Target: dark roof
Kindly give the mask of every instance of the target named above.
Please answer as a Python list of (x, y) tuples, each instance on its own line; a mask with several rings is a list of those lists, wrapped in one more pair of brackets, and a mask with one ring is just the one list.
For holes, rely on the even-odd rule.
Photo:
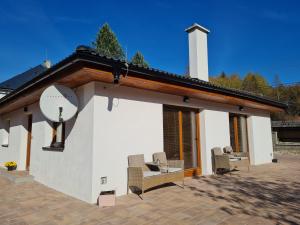
[[(129, 64), (128, 71), (137, 72), (141, 72), (144, 76), (142, 77), (153, 78), (157, 78), (158, 80), (162, 80), (179, 85), (190, 86), (191, 88), (200, 89), (200, 88), (208, 91), (220, 93), (252, 100), (282, 108), (287, 108), (287, 104), (282, 102), (271, 99), (271, 98), (259, 95), (255, 95), (254, 93), (240, 90), (231, 88), (227, 88), (213, 84), (213, 83), (197, 79), (198, 78), (192, 78), (182, 75), (180, 75), (152, 68), (144, 67), (130, 63)], [(127, 62), (123, 60), (118, 60), (101, 55), (97, 53), (95, 49), (85, 46), (77, 46), (76, 53), (87, 54), (93, 56), (98, 56), (97, 58), (93, 58), (93, 60), (100, 60), (106, 62), (106, 60), (110, 60), (110, 61), (114, 66), (116, 62), (117, 63), (122, 65), (118, 65), (123, 67), (126, 73), (127, 69), (124, 68)]]
[(24, 84), (31, 80), (46, 70), (48, 69), (42, 64), (37, 66), (36, 66), (26, 71), (11, 78), (1, 83), (0, 84), (0, 89), (13, 90), (14, 90), (20, 87)]
[(287, 108), (287, 104), (265, 97), (255, 95), (252, 93), (239, 90), (226, 88), (201, 80), (167, 72), (152, 68), (147, 68), (124, 61), (111, 58), (98, 54), (95, 49), (85, 46), (78, 46), (75, 52), (69, 56), (42, 73), (1, 99), (0, 102), (0, 106), (1, 106), (20, 95), (29, 88), (36, 84), (37, 85), (44, 81), (52, 79), (55, 72), (61, 69), (74, 64), (74, 62), (82, 62), (94, 65), (101, 69), (113, 72), (117, 70), (122, 74), (128, 74), (150, 80), (155, 80), (195, 89), (224, 94), (225, 95), (237, 97), (250, 100), (277, 107), (284, 109)]
[(288, 127), (300, 127), (300, 121), (272, 121), (272, 126), (273, 128)]
[(13, 91), (13, 89), (0, 87), (0, 92), (2, 92), (9, 93)]

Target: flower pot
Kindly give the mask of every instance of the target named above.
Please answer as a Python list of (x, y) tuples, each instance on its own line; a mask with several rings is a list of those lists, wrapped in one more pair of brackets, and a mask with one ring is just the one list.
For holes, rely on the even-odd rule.
[(115, 206), (115, 191), (113, 190), (111, 191), (102, 191), (99, 196), (98, 199), (98, 206), (101, 207), (108, 207)]
[(17, 166), (11, 166), (7, 167), (7, 170), (10, 171), (16, 170)]

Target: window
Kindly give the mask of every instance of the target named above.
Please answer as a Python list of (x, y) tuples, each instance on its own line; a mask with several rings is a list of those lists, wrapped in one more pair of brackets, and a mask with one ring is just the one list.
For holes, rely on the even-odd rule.
[(2, 133), (3, 134), (2, 137), (2, 146), (4, 147), (8, 147), (9, 143), (9, 139), (10, 127), (10, 120), (6, 120), (5, 122), (4, 120), (4, 125)]
[(52, 147), (56, 147), (63, 148), (65, 143), (65, 122), (60, 123), (56, 122), (54, 122), (52, 127), (53, 127), (52, 141), (51, 146)]

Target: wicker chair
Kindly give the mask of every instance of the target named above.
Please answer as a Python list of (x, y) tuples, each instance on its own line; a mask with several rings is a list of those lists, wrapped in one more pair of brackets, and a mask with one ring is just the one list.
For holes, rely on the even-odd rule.
[[(247, 167), (249, 172), (250, 168), (250, 165), (249, 160), (248, 153), (234, 153), (224, 154), (224, 153), (220, 147), (214, 147), (212, 150), (212, 158), (214, 173), (216, 174), (218, 169), (224, 169), (230, 171), (237, 168), (242, 167)], [(226, 148), (226, 152), (227, 152), (231, 149)]]
[[(163, 173), (159, 171), (153, 171), (149, 170), (149, 169), (145, 163), (144, 159), (144, 155), (130, 155), (132, 156), (128, 156), (128, 165), (129, 163), (128, 172), (128, 179), (127, 194), (129, 193), (129, 189), (134, 189), (135, 191), (137, 187), (141, 192), (141, 196), (142, 200), (143, 198), (144, 191), (150, 188), (161, 185), (167, 183), (178, 181), (182, 181), (183, 182), (184, 177), (184, 173), (183, 169), (179, 171), (173, 172)], [(183, 165), (179, 168), (183, 168)]]
[(232, 157), (241, 157), (243, 159), (247, 159), (245, 158), (249, 159), (249, 153), (247, 152), (233, 152), (233, 150), (231, 146), (227, 146), (223, 148), (224, 153), (229, 154), (231, 158)]
[(233, 154), (233, 148), (230, 146), (226, 146), (223, 148), (223, 152), (227, 154)]
[(164, 152), (158, 152), (153, 154), (153, 161), (155, 162), (159, 162), (160, 166), (162, 167), (166, 167), (166, 166), (170, 168), (182, 168), (180, 169), (184, 170), (184, 161), (182, 160), (167, 160), (166, 153)]

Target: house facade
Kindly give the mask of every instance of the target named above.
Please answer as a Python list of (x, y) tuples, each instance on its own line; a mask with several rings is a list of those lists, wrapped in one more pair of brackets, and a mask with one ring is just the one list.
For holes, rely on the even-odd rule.
[[(273, 158), (270, 112), (283, 111), (286, 105), (269, 99), (244, 92), (220, 87), (208, 82), (207, 42), (208, 30), (196, 24), (186, 30), (189, 37), (189, 57), (190, 77), (185, 77), (149, 68), (145, 68), (101, 56), (88, 47), (79, 46), (73, 54), (51, 67), (41, 71), (35, 76), (0, 99), (0, 142), (0, 165), (7, 161), (17, 161), (18, 170), (28, 170), (35, 180), (57, 190), (87, 202), (95, 203), (101, 190), (116, 190), (117, 195), (126, 194), (127, 180), (128, 155), (144, 154), (146, 161), (152, 161), (152, 153), (165, 151), (168, 158), (185, 160), (185, 176), (212, 174), (211, 148), (232, 145), (235, 151), (247, 151), (250, 155), (250, 164), (255, 165), (270, 163)], [(47, 120), (41, 112), (39, 105), (39, 99), (43, 91), (52, 84), (60, 84), (72, 88), (77, 95), (79, 106), (76, 116), (63, 124), (63, 146), (55, 147), (56, 124)]]

